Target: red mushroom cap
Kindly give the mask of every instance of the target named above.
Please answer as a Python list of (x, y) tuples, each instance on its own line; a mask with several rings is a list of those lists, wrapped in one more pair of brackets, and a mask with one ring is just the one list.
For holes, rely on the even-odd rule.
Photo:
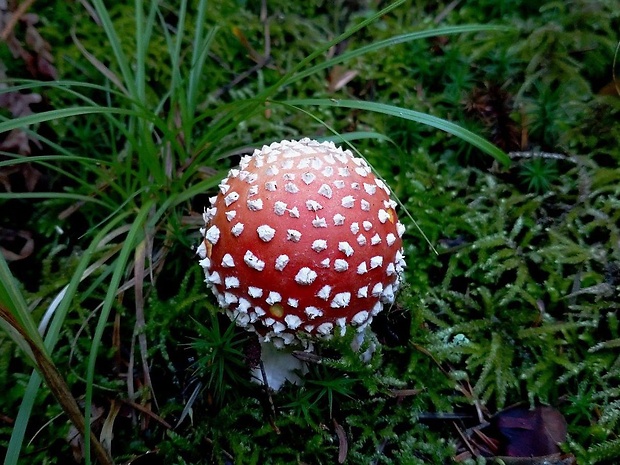
[(383, 303), (392, 303), (401, 279), (404, 264), (401, 238), (405, 228), (397, 219), (394, 202), (385, 183), (374, 175), (366, 161), (328, 142), (321, 143), (306, 138), (300, 141), (284, 141), (266, 146), (241, 160), (239, 168), (231, 170), (219, 186), (220, 190), (205, 213), (204, 241), (198, 251), (208, 284), (222, 306), (237, 324), (257, 332), (263, 340), (286, 344), (305, 339), (303, 335), (328, 336), (338, 327), (343, 333), (349, 323), (362, 331), (382, 308)]

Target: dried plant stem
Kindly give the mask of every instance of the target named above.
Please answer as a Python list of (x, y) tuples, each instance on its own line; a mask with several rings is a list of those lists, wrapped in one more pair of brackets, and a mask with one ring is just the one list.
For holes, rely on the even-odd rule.
[[(79, 407), (76, 401), (62, 377), (53, 364), (47, 357), (43, 356), (39, 360), (39, 369), (48, 386), (53, 394), (80, 434), (84, 435), (85, 427), (85, 420)], [(105, 465), (113, 465), (113, 462), (108, 453), (91, 430), (90, 435), (90, 440), (94, 450), (95, 455), (100, 464)], [(39, 357), (35, 351), (35, 356)]]
[[(8, 309), (0, 305), (0, 317), (12, 327), (23, 339), (28, 344), (31, 354), (39, 372), (46, 382), (50, 390), (80, 434), (84, 435), (85, 427), (85, 420), (79, 407), (69, 388), (65, 382), (63, 377), (49, 357), (41, 348), (23, 329), (19, 323), (11, 315)], [(113, 462), (109, 455), (91, 430), (90, 438), (97, 459), (101, 465), (113, 465)]]

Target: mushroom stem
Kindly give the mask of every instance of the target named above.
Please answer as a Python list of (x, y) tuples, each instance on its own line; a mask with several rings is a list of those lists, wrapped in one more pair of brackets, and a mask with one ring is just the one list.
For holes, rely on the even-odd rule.
[[(369, 363), (371, 359), (377, 348), (376, 339), (376, 335), (369, 326), (365, 330), (357, 333), (351, 342), (351, 347), (354, 351), (359, 353), (360, 359), (365, 363)], [(363, 352), (360, 352), (363, 347), (363, 343), (367, 340), (369, 341), (366, 348)]]
[[(265, 386), (275, 392), (279, 391), (287, 381), (295, 385), (303, 385), (304, 381), (303, 377), (308, 371), (307, 363), (301, 355), (306, 355), (311, 362), (313, 357), (318, 357), (314, 353), (312, 343), (302, 352), (296, 352), (295, 348), (287, 347), (277, 347), (270, 341), (261, 341), (261, 365), (252, 370), (252, 380)], [(351, 343), (351, 348), (358, 353), (361, 360), (365, 363), (369, 363), (377, 349), (375, 333), (369, 328), (357, 333)]]
[(286, 381), (298, 385), (304, 383), (300, 375), (305, 374), (308, 370), (306, 364), (294, 356), (292, 349), (277, 349), (271, 342), (263, 341), (261, 344), (261, 359), (264, 371), (264, 377), (260, 367), (253, 369), (252, 373), (254, 381), (260, 384), (266, 384), (266, 386), (274, 391), (279, 391)]

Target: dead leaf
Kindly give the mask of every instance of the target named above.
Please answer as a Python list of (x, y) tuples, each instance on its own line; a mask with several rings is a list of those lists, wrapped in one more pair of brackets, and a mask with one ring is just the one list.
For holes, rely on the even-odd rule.
[(348, 443), (346, 434), (343, 427), (334, 419), (333, 420), (334, 428), (339, 441), (338, 463), (345, 463), (348, 452)]
[(328, 76), (328, 92), (332, 93), (338, 91), (344, 87), (359, 74), (357, 70), (347, 70), (346, 68), (337, 65), (332, 68)]
[[(41, 95), (36, 93), (30, 93), (26, 94), (19, 92), (9, 92), (0, 94), (0, 107), (8, 109), (15, 118), (22, 116), (25, 116), (33, 114), (33, 110), (29, 106), (34, 103), (40, 103), (42, 99)], [(2, 79), (6, 79), (6, 75), (1, 75)], [(2, 86), (6, 88), (6, 84)]]
[(614, 79), (601, 88), (598, 93), (599, 95), (603, 95), (615, 97), (620, 97), (620, 80), (616, 80)]
[(39, 20), (38, 14), (26, 14), (22, 17), (21, 21), (27, 25), (24, 39), (29, 49), (32, 53), (32, 61), (30, 71), (34, 78), (49, 79), (53, 80), (58, 78), (57, 69), (53, 66), (54, 58), (51, 52), (51, 46), (48, 42), (44, 40), (35, 26)]
[[(42, 99), (41, 95), (35, 93), (7, 92), (0, 95), (0, 107), (8, 110), (14, 118), (25, 116), (33, 114), (31, 104), (40, 103)], [(0, 140), (0, 151), (8, 152), (26, 156), (31, 155), (33, 146), (41, 148), (40, 142), (33, 136), (27, 132), (21, 129), (15, 129), (3, 135), (4, 139)], [(7, 192), (12, 192), (12, 188), (10, 176), (16, 173), (22, 174), (26, 190), (32, 192), (35, 188), (41, 177), (42, 173), (30, 164), (22, 163), (0, 169), (0, 182)], [(6, 79), (7, 77), (0, 69), (0, 79)], [(0, 83), (0, 88), (7, 88), (6, 84)]]
[[(83, 452), (83, 444), (84, 446), (83, 438), (73, 424), (67, 434), (67, 440), (71, 448), (74, 458), (77, 463), (81, 463), (84, 457)], [(104, 413), (104, 408), (92, 404), (91, 411), (91, 428), (95, 429), (102, 420)]]
[(264, 57), (255, 49), (252, 46), (242, 30), (236, 26), (232, 28), (233, 35), (235, 35), (239, 41), (246, 50), (250, 59), (256, 63), (261, 63), (265, 61), (265, 57)]
[[(26, 0), (17, 6), (14, 11), (9, 10), (9, 6), (15, 7), (17, 2), (3, 3), (0, 9), (0, 25), (2, 38), (15, 58), (21, 58), (24, 62), (29, 73), (35, 78), (54, 80), (58, 77), (57, 70), (53, 65), (54, 59), (51, 53), (51, 45), (43, 39), (36, 27), (39, 20), (38, 15), (26, 12), (34, 0)], [(16, 27), (19, 23), (25, 26), (25, 34), (23, 38), (16, 36)], [(21, 43), (25, 42), (26, 47)]]
[(24, 155), (29, 155), (31, 152), (30, 145), (30, 141), (28, 136), (23, 130), (15, 129), (10, 131), (4, 140), (0, 144), (0, 150), (7, 152), (16, 153)]
[(34, 241), (30, 232), (23, 230), (15, 230), (4, 228), (0, 228), (0, 252), (8, 262), (25, 259), (33, 253), (34, 249)]
[(11, 176), (17, 173), (23, 177), (25, 189), (29, 192), (34, 191), (36, 185), (42, 176), (42, 173), (30, 164), (21, 164), (14, 166), (0, 169), (0, 185), (2, 185), (7, 192), (11, 192), (14, 190), (12, 184)]
[(491, 420), (491, 428), (498, 430), (500, 443), (498, 455), (513, 457), (536, 457), (554, 454), (561, 452), (558, 445), (566, 440), (567, 424), (562, 414), (554, 408), (546, 406), (542, 406), (531, 410), (521, 407), (512, 407), (497, 414)]
[(108, 453), (112, 456), (112, 441), (114, 437), (113, 429), (115, 420), (119, 413), (121, 404), (117, 400), (112, 400), (108, 414), (103, 424), (102, 429), (100, 436), (100, 441), (103, 446)]

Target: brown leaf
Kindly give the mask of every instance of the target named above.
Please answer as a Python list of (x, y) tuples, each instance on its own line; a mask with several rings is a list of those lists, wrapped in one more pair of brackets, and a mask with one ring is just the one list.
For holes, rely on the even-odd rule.
[(0, 107), (8, 109), (14, 117), (26, 116), (34, 113), (29, 106), (34, 103), (40, 103), (42, 99), (41, 95), (36, 93), (30, 93), (26, 94), (18, 92), (8, 92), (0, 95)]
[[(21, 57), (24, 62), (29, 73), (35, 78), (52, 79), (57, 79), (58, 76), (57, 71), (53, 64), (54, 59), (51, 53), (51, 47), (49, 43), (43, 39), (35, 25), (40, 21), (38, 15), (30, 13), (26, 13), (27, 9), (34, 3), (34, 0), (26, 0), (21, 2), (15, 11), (9, 11), (6, 4), (0, 11), (0, 27), (2, 30), (0, 34), (3, 41), (7, 43), (9, 49), (15, 58)], [(16, 36), (16, 27), (19, 22), (25, 26), (25, 35), (22, 39)], [(22, 45), (23, 40), (27, 46)]]
[(264, 57), (255, 49), (252, 46), (242, 30), (236, 26), (232, 28), (233, 35), (235, 35), (239, 41), (246, 50), (248, 52), (248, 56), (256, 63), (260, 63), (265, 61), (265, 57)]
[(0, 228), (0, 252), (7, 261), (16, 261), (24, 259), (31, 255), (34, 250), (34, 241), (30, 232), (22, 230), (15, 230), (4, 228)]
[(21, 172), (24, 177), (26, 188), (28, 192), (33, 192), (38, 182), (42, 176), (42, 173), (30, 164), (24, 164)]
[(346, 434), (342, 426), (334, 419), (333, 420), (334, 428), (339, 441), (338, 463), (345, 463), (348, 452), (348, 443), (347, 439)]
[[(84, 457), (83, 452), (83, 446), (84, 444), (83, 437), (74, 425), (72, 425), (69, 430), (66, 438), (71, 448), (75, 461), (81, 463)], [(105, 412), (104, 408), (96, 405), (92, 404), (91, 411), (91, 427), (98, 428)]]
[(620, 80), (614, 79), (601, 88), (598, 93), (600, 95), (604, 95), (616, 97), (620, 97)]
[[(33, 114), (30, 104), (41, 102), (42, 98), (40, 94), (34, 93), (25, 94), (18, 92), (8, 92), (0, 95), (0, 107), (8, 110), (14, 118)], [(31, 154), (33, 145), (40, 148), (41, 144), (37, 139), (22, 129), (14, 129), (7, 134), (3, 134), (4, 139), (0, 140), (0, 150), (26, 156)], [(27, 190), (31, 192), (34, 190), (41, 177), (41, 172), (29, 164), (20, 164), (0, 169), (0, 184), (2, 184), (7, 192), (13, 191), (10, 176), (16, 173), (20, 173), (24, 180), (24, 184)], [(4, 73), (0, 72), (0, 79), (6, 79)], [(0, 83), (0, 87), (7, 87)]]
[(0, 144), (0, 150), (7, 152), (15, 153), (23, 155), (30, 155), (31, 151), (30, 144), (30, 140), (27, 134), (23, 130), (19, 129), (15, 129), (11, 131), (6, 137)]
[(25, 41), (29, 48), (35, 54), (32, 65), (32, 73), (35, 77), (51, 79), (57, 79), (58, 76), (56, 68), (52, 65), (54, 59), (51, 53), (51, 46), (48, 42), (44, 40), (34, 25), (39, 22), (38, 15), (34, 14), (26, 14), (21, 20), (27, 24)]
[(36, 67), (37, 67), (39, 76), (53, 80), (56, 80), (58, 77), (58, 73), (55, 67), (52, 63), (53, 60), (49, 60), (47, 57), (41, 56), (37, 57)]
[(19, 165), (0, 169), (0, 186), (1, 184), (8, 193), (13, 191), (12, 187), (11, 176), (17, 173), (21, 174), (24, 180), (24, 186), (28, 192), (32, 192), (36, 186), (42, 175), (41, 172), (29, 164), (21, 164)]
[(121, 405), (118, 401), (113, 399), (111, 402), (110, 408), (107, 416), (103, 424), (101, 433), (100, 438), (101, 443), (107, 452), (112, 456), (112, 441), (114, 437), (113, 429), (115, 420), (120, 410)]
[(328, 76), (328, 92), (332, 93), (341, 89), (345, 86), (358, 75), (358, 71), (354, 70), (348, 70), (341, 66), (334, 66), (331, 70)]
[(561, 452), (558, 444), (566, 441), (567, 427), (565, 419), (559, 411), (551, 407), (542, 406), (531, 410), (521, 407), (513, 407), (501, 412), (491, 419), (491, 425), (501, 434), (499, 454), (511, 457), (534, 457), (555, 454)]

